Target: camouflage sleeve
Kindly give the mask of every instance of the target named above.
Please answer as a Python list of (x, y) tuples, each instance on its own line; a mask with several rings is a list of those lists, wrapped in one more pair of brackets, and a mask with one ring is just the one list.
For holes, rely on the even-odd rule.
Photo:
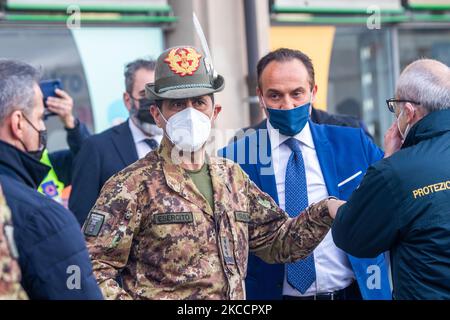
[(21, 272), (17, 260), (17, 250), (14, 243), (13, 230), (10, 211), (6, 204), (2, 191), (0, 186), (0, 300), (24, 300), (28, 298), (20, 283), (21, 279)]
[(132, 197), (132, 193), (128, 192), (124, 184), (112, 178), (105, 185), (102, 190), (83, 227), (87, 245), (91, 258), (95, 277), (105, 299), (133, 299), (118, 283), (117, 278), (121, 271), (127, 264), (135, 231), (138, 227), (140, 223), (140, 217), (136, 212), (136, 204)]
[(329, 215), (328, 211), (327, 200), (323, 200), (316, 204), (310, 205), (305, 211), (295, 218), (289, 218), (285, 212), (279, 208), (273, 199), (267, 194), (263, 192), (248, 178), (247, 190), (249, 201), (249, 209), (251, 216), (251, 222), (249, 226), (249, 247), (252, 252), (268, 263), (288, 263), (307, 257), (323, 239), (331, 227), (333, 220)]

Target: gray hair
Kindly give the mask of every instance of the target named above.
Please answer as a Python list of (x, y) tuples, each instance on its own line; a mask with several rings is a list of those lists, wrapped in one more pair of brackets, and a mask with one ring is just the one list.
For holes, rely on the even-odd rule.
[(410, 100), (420, 103), (419, 107), (422, 108), (425, 113), (429, 113), (437, 110), (450, 109), (450, 70), (448, 66), (436, 60), (428, 59), (419, 59), (407, 66), (401, 74), (397, 82), (396, 97), (399, 99)]
[(38, 84), (40, 77), (40, 72), (29, 64), (16, 60), (0, 59), (0, 125), (14, 110), (23, 110), (27, 115), (31, 112), (34, 106), (35, 91), (34, 90), (34, 84)]
[(125, 78), (125, 85), (126, 91), (130, 94), (132, 93), (135, 79), (135, 75), (138, 70), (143, 69), (154, 71), (156, 66), (156, 62), (154, 60), (138, 59), (136, 60), (131, 62), (126, 65), (124, 74)]

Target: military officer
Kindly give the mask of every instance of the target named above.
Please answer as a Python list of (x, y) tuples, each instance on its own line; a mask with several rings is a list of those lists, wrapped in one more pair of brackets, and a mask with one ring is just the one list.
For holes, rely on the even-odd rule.
[(0, 300), (20, 300), (27, 299), (27, 296), (20, 283), (21, 279), (21, 274), (19, 265), (17, 261), (17, 256), (13, 236), (13, 229), (11, 223), (11, 216), (9, 208), (7, 206), (2, 190), (0, 185)]
[[(286, 263), (306, 257), (326, 235), (333, 220), (329, 213), (337, 200), (327, 199), (309, 207), (296, 218), (289, 218), (268, 195), (259, 190), (238, 165), (228, 160), (206, 156), (205, 144), (210, 134), (211, 126), (222, 107), (214, 102), (214, 93), (224, 89), (224, 78), (216, 74), (208, 60), (194, 47), (174, 47), (163, 52), (158, 59), (155, 74), (155, 83), (146, 85), (147, 98), (157, 101), (150, 111), (157, 125), (165, 131), (160, 148), (113, 176), (104, 186), (83, 227), (98, 283), (106, 299), (245, 299), (244, 279), (246, 275), (248, 250), (252, 251), (267, 262)], [(120, 271), (123, 282), (121, 287), (116, 280)]]

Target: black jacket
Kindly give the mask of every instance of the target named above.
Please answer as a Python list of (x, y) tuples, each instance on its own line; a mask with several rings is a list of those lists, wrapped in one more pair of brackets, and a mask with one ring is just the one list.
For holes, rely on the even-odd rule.
[(105, 182), (112, 176), (134, 162), (138, 160), (138, 156), (134, 141), (127, 121), (104, 132), (93, 136), (85, 140), (79, 152), (75, 158), (73, 168), (73, 172), (72, 189), (69, 201), (69, 208), (75, 215), (81, 226), (83, 224), (90, 210), (95, 203)]
[[(93, 276), (91, 263), (81, 231), (77, 222), (70, 212), (54, 201), (36, 191), (37, 186), (47, 173), (49, 168), (16, 148), (0, 140), (0, 181), (5, 195), (6, 201), (11, 210), (14, 229), (14, 237), (19, 255), (19, 263), (22, 273), (22, 285), (31, 299), (102, 299), (102, 295)], [(79, 289), (76, 290), (79, 276)]]
[(311, 111), (311, 119), (314, 123), (341, 126), (347, 127), (362, 128), (367, 135), (372, 138), (364, 122), (356, 117), (348, 115), (342, 115), (332, 114), (322, 110), (317, 109), (313, 107)]
[(450, 110), (431, 112), (412, 127), (400, 151), (370, 167), (357, 190), (353, 193), (346, 205), (342, 206), (339, 210), (332, 229), (334, 241), (338, 247), (357, 257), (373, 257), (390, 249), (392, 265), (394, 293), (394, 299), (450, 299)]
[(88, 138), (90, 134), (86, 126), (77, 119), (75, 128), (71, 129), (65, 129), (67, 133), (67, 142), (70, 149), (68, 150), (54, 151), (56, 152), (49, 153), (49, 158), (53, 168), (59, 180), (66, 186), (70, 185), (71, 183), (73, 159), (79, 151), (84, 140)]

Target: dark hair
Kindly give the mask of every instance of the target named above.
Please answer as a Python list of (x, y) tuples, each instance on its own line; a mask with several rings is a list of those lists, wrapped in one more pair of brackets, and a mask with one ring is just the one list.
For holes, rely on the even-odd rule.
[(125, 78), (125, 86), (126, 90), (130, 95), (132, 92), (135, 79), (135, 75), (138, 70), (143, 69), (154, 71), (156, 66), (156, 62), (153, 60), (138, 59), (136, 60), (131, 62), (126, 65), (124, 74)]
[(300, 51), (286, 48), (281, 48), (276, 50), (269, 53), (260, 59), (257, 66), (257, 72), (258, 86), (261, 87), (260, 78), (262, 73), (269, 63), (273, 61), (282, 62), (290, 61), (296, 59), (303, 63), (307, 70), (309, 77), (309, 82), (311, 91), (315, 85), (315, 74), (313, 65), (311, 59), (307, 55)]
[[(155, 103), (157, 107), (161, 110), (162, 106), (164, 100), (155, 100)], [(212, 94), (208, 94), (207, 97), (208, 95), (211, 99), (213, 105), (214, 107), (215, 100), (213, 92)], [(167, 100), (184, 100), (182, 99), (164, 99)]]

